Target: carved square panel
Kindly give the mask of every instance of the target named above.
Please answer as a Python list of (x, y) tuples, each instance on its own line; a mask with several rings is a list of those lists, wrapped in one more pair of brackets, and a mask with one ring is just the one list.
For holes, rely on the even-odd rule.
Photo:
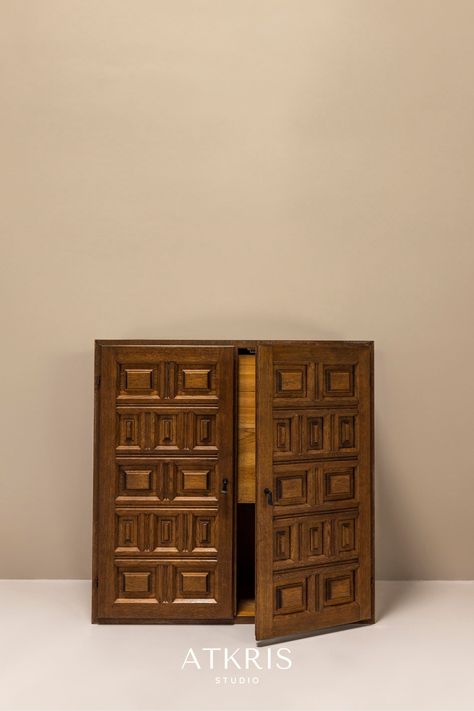
[(139, 518), (138, 514), (128, 513), (118, 513), (116, 517), (116, 550), (124, 550), (128, 552), (139, 552), (138, 529), (138, 522)]
[(188, 595), (194, 597), (209, 593), (209, 572), (182, 572), (181, 574), (182, 588), (183, 595)]
[(177, 602), (199, 600), (215, 600), (216, 596), (215, 581), (215, 564), (197, 563), (185, 564), (176, 567), (176, 595), (174, 599)]
[(337, 414), (335, 417), (335, 445), (337, 451), (355, 451), (358, 447), (358, 416), (354, 414)]
[(177, 382), (176, 399), (217, 399), (218, 395), (216, 388), (217, 383), (216, 368), (216, 364), (177, 364)]
[(308, 554), (312, 556), (321, 556), (324, 552), (324, 522), (320, 520), (309, 524), (307, 530), (308, 542), (307, 540), (308, 548)]
[(209, 484), (210, 470), (202, 470), (198, 471), (194, 470), (182, 470), (183, 483), (182, 488), (184, 492), (201, 493), (207, 492), (209, 489)]
[(358, 546), (357, 541), (357, 517), (345, 517), (336, 519), (336, 554), (356, 554)]
[(183, 447), (184, 432), (183, 429), (183, 414), (167, 413), (154, 413), (154, 446), (155, 450), (177, 450)]
[(211, 370), (208, 368), (197, 368), (193, 369), (189, 368), (183, 368), (183, 388), (186, 390), (209, 390), (210, 386), (210, 380)]
[(274, 476), (275, 484), (274, 488), (275, 500), (275, 505), (297, 505), (307, 503), (307, 478), (308, 474), (307, 470), (301, 470), (297, 471), (288, 471), (280, 473), (276, 472)]
[(152, 463), (143, 463), (138, 460), (132, 461), (126, 463), (122, 459), (117, 465), (117, 489), (116, 494), (118, 503), (127, 503), (127, 501), (138, 503), (141, 501), (153, 500), (158, 502), (161, 497), (161, 477), (159, 474), (160, 465)]
[(282, 615), (300, 613), (307, 610), (307, 578), (303, 575), (298, 577), (290, 576), (285, 582), (285, 576), (279, 576), (274, 583), (274, 615)]
[(297, 437), (297, 418), (293, 417), (275, 417), (273, 421), (273, 448), (275, 455), (291, 455), (295, 453)]
[(339, 572), (325, 573), (321, 573), (322, 593), (322, 601), (323, 607), (347, 604), (354, 601), (355, 587), (354, 574), (354, 570), (346, 571), (343, 570)]
[(117, 414), (117, 438), (118, 442), (117, 449), (119, 450), (138, 451), (146, 449), (145, 432), (145, 413), (129, 412), (122, 411)]
[(151, 574), (148, 572), (123, 572), (124, 586), (124, 592), (131, 593), (148, 593), (150, 590), (150, 584)]
[(131, 567), (127, 568), (119, 567), (117, 570), (117, 577), (118, 599), (149, 599), (155, 597), (155, 568), (147, 568), (140, 565), (140, 567)]
[(327, 464), (322, 473), (323, 479), (323, 503), (335, 501), (349, 500), (355, 498), (356, 494), (356, 467), (341, 464), (337, 465)]
[(324, 416), (308, 416), (306, 419), (306, 449), (308, 452), (324, 450)]
[(285, 526), (277, 526), (274, 530), (274, 553), (273, 557), (274, 561), (289, 561), (291, 558), (291, 545), (292, 527), (289, 525)]
[(332, 545), (331, 537), (332, 533), (332, 523), (331, 519), (323, 515), (305, 516), (301, 524), (301, 556), (304, 561), (309, 563), (320, 564), (325, 563), (331, 557)]
[(175, 498), (189, 500), (194, 499), (217, 500), (216, 483), (216, 464), (211, 461), (193, 459), (186, 463), (182, 462), (176, 464), (176, 485)]
[(144, 469), (140, 470), (123, 468), (122, 470), (124, 478), (124, 490), (145, 491), (150, 491), (152, 486), (152, 469)]
[(191, 448), (194, 450), (217, 450), (217, 423), (215, 414), (199, 414), (191, 413), (190, 416), (192, 424), (192, 439)]
[(325, 455), (331, 451), (331, 415), (329, 412), (320, 410), (306, 410), (300, 417), (302, 430), (301, 434), (302, 454), (304, 457)]
[(118, 381), (119, 389), (118, 400), (153, 398), (151, 399), (160, 399), (160, 374), (161, 364), (148, 365), (137, 365), (121, 364), (119, 367)]
[(355, 398), (355, 365), (325, 365), (323, 368), (323, 397), (328, 398)]
[(287, 365), (283, 366), (277, 365), (274, 366), (274, 398), (307, 398), (307, 370), (306, 365), (296, 365)]
[(153, 371), (151, 368), (147, 369), (133, 369), (127, 368), (125, 371), (125, 390), (151, 390), (153, 385)]
[(191, 549), (193, 553), (202, 553), (217, 552), (216, 547), (216, 513), (209, 512), (205, 514), (192, 514), (192, 540)]
[(155, 522), (154, 551), (163, 553), (167, 552), (178, 552), (179, 548), (178, 543), (178, 518), (179, 514), (168, 513), (158, 513), (154, 515)]

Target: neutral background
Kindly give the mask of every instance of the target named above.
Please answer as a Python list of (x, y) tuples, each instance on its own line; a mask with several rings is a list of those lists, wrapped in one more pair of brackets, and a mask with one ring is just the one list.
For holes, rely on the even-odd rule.
[(1, 487), (1, 575), (5, 577), (88, 578), (90, 573), (92, 473), (93, 338), (258, 338), (375, 339), (376, 345), (377, 551), (379, 578), (474, 578), (473, 540), (474, 348), (474, 212), (472, 190), (474, 175), (474, 5), (473, 1), (294, 0), (126, 1), (120, 0), (0, 0), (2, 211)]

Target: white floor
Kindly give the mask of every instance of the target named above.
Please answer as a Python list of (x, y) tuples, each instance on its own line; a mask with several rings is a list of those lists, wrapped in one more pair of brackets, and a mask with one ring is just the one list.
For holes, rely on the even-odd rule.
[[(89, 621), (89, 582), (80, 581), (0, 581), (0, 708), (62, 711), (182, 709), (192, 710), (263, 709), (271, 711), (305, 709), (340, 709), (347, 710), (420, 709), (474, 709), (474, 582), (382, 582), (377, 585), (378, 624), (356, 628), (259, 649), (262, 656), (285, 645), (290, 651), (291, 669), (224, 671), (223, 661), (218, 657), (214, 670), (188, 665), (180, 669), (190, 646), (202, 663), (204, 647), (228, 647), (230, 654), (235, 648), (255, 647), (252, 625), (216, 626), (92, 626)], [(223, 677), (257, 677), (257, 684), (224, 684)]]

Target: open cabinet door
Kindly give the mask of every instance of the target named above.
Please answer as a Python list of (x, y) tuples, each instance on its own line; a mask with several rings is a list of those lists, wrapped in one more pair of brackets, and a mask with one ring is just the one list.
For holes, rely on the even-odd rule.
[(305, 633), (349, 623), (373, 621), (373, 498), (372, 477), (373, 455), (373, 344), (336, 342), (290, 344), (259, 345), (257, 359), (257, 423), (256, 638), (262, 640)]

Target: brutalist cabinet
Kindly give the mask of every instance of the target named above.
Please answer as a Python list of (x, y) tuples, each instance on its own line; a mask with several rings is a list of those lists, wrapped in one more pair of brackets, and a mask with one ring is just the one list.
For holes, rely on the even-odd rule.
[(373, 622), (373, 342), (285, 341), (97, 341), (96, 346), (96, 372), (93, 621), (108, 623), (226, 623), (255, 621), (258, 641), (357, 622)]

